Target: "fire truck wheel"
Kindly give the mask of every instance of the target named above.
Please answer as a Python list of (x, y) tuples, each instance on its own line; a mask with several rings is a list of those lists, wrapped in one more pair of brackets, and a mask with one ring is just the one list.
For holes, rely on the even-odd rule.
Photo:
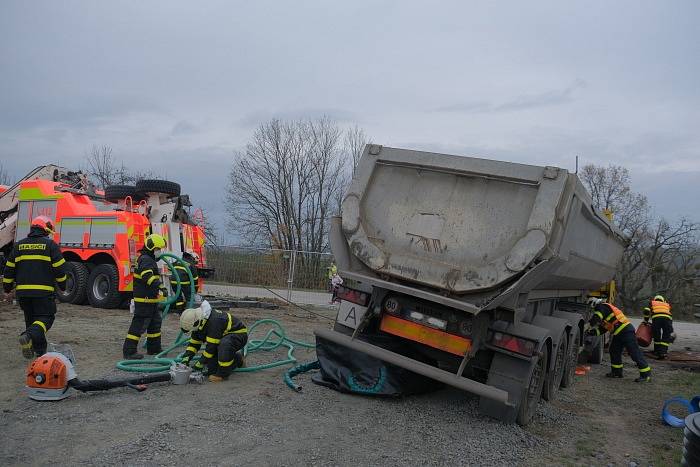
[(66, 273), (67, 274), (66, 291), (57, 290), (58, 299), (62, 302), (80, 305), (85, 303), (87, 299), (86, 295), (89, 276), (89, 271), (87, 267), (84, 263), (75, 261), (68, 261)]
[(113, 202), (121, 200), (127, 197), (127, 196), (131, 197), (134, 202), (137, 202), (143, 199), (143, 194), (137, 190), (135, 186), (129, 185), (111, 185), (106, 187), (105, 188), (105, 199), (108, 201), (113, 201)]
[(95, 267), (90, 274), (87, 291), (88, 300), (91, 306), (98, 308), (113, 308), (118, 307), (121, 302), (122, 298), (118, 288), (119, 280), (118, 274), (116, 266), (109, 264), (100, 264)]
[(136, 182), (136, 189), (142, 193), (161, 193), (172, 196), (179, 196), (181, 192), (181, 188), (179, 184), (171, 181), (151, 179), (144, 179)]

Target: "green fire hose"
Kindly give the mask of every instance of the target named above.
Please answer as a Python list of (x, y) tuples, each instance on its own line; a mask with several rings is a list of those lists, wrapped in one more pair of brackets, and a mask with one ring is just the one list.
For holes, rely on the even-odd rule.
[[(283, 327), (278, 321), (271, 319), (262, 319), (248, 326), (249, 341), (244, 348), (244, 355), (259, 351), (273, 351), (281, 347), (287, 348), (287, 355), (285, 359), (274, 361), (269, 363), (235, 369), (234, 372), (253, 372), (284, 365), (293, 364), (298, 361), (293, 354), (296, 346), (306, 348), (315, 348), (315, 345), (288, 338)], [(116, 367), (122, 371), (150, 373), (168, 371), (172, 363), (180, 361), (182, 352), (173, 358), (166, 356), (176, 349), (185, 346), (189, 339), (181, 330), (172, 345), (164, 350), (153, 358), (138, 360), (123, 360), (118, 362)], [(191, 293), (187, 308), (193, 307), (195, 293), (193, 277), (189, 269), (189, 265), (175, 255), (164, 253), (157, 259), (170, 258), (173, 262), (165, 261), (171, 271), (171, 276), (175, 278), (177, 285), (175, 293), (164, 302), (163, 319), (167, 316), (171, 305), (175, 302), (181, 291), (181, 283), (179, 275), (175, 271), (173, 263), (178, 263), (185, 266), (190, 281)], [(249, 338), (257, 327), (263, 325), (272, 325), (262, 339), (255, 339)]]

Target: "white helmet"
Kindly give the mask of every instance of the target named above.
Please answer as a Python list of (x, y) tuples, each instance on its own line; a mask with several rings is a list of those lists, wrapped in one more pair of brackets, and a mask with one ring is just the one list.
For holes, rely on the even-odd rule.
[(599, 304), (603, 302), (604, 301), (600, 298), (594, 297), (589, 297), (588, 302), (588, 303), (590, 307), (594, 307)]
[(204, 324), (209, 317), (211, 312), (211, 306), (205, 299), (199, 307), (195, 308), (190, 308), (183, 311), (180, 318), (180, 326), (183, 331), (188, 332), (192, 331), (194, 329), (201, 329)]

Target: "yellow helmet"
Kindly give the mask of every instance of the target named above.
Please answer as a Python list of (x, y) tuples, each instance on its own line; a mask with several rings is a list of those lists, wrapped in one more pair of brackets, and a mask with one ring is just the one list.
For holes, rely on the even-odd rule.
[(666, 301), (664, 297), (660, 295), (656, 295), (653, 300), (656, 301), (664, 302), (665, 303)]
[(165, 238), (158, 234), (149, 234), (145, 240), (144, 245), (147, 250), (152, 251), (156, 249), (161, 249), (165, 248), (166, 244)]

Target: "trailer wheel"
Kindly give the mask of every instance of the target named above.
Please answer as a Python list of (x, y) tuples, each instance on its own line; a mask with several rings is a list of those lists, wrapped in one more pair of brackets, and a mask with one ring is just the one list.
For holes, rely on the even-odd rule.
[(548, 374), (544, 385), (543, 386), (543, 398), (548, 401), (552, 401), (556, 399), (557, 393), (561, 384), (567, 361), (567, 335), (565, 331), (560, 338), (556, 353), (554, 357), (554, 366)]
[(87, 267), (84, 263), (75, 261), (68, 261), (66, 264), (66, 290), (62, 291), (57, 287), (57, 297), (61, 302), (81, 305), (85, 303), (87, 299), (86, 295), (89, 276), (89, 271)]
[(142, 193), (147, 193), (151, 192), (156, 193), (162, 193), (171, 196), (179, 196), (181, 192), (181, 188), (179, 184), (171, 181), (150, 179), (136, 181), (136, 189)]
[(563, 376), (561, 383), (561, 388), (566, 388), (573, 385), (575, 372), (578, 361), (578, 357), (580, 344), (580, 337), (578, 327), (573, 332), (573, 340), (569, 345), (567, 358)]
[(604, 351), (604, 337), (599, 335), (598, 341), (593, 348), (590, 356), (588, 362), (594, 364), (598, 364), (602, 363), (603, 359)]
[(542, 392), (543, 387), (546, 377), (546, 366), (548, 358), (548, 350), (545, 345), (540, 356), (536, 357), (530, 377), (529, 383), (523, 396), (519, 407), (516, 421), (520, 425), (526, 425), (530, 423), (536, 411)]
[(123, 199), (127, 197), (131, 197), (134, 202), (137, 202), (144, 199), (143, 195), (135, 186), (129, 185), (112, 185), (105, 187), (105, 200), (115, 202)]
[(113, 308), (118, 307), (121, 302), (122, 298), (118, 288), (119, 278), (116, 266), (109, 264), (96, 265), (90, 274), (87, 292), (88, 300), (93, 307), (100, 308)]

